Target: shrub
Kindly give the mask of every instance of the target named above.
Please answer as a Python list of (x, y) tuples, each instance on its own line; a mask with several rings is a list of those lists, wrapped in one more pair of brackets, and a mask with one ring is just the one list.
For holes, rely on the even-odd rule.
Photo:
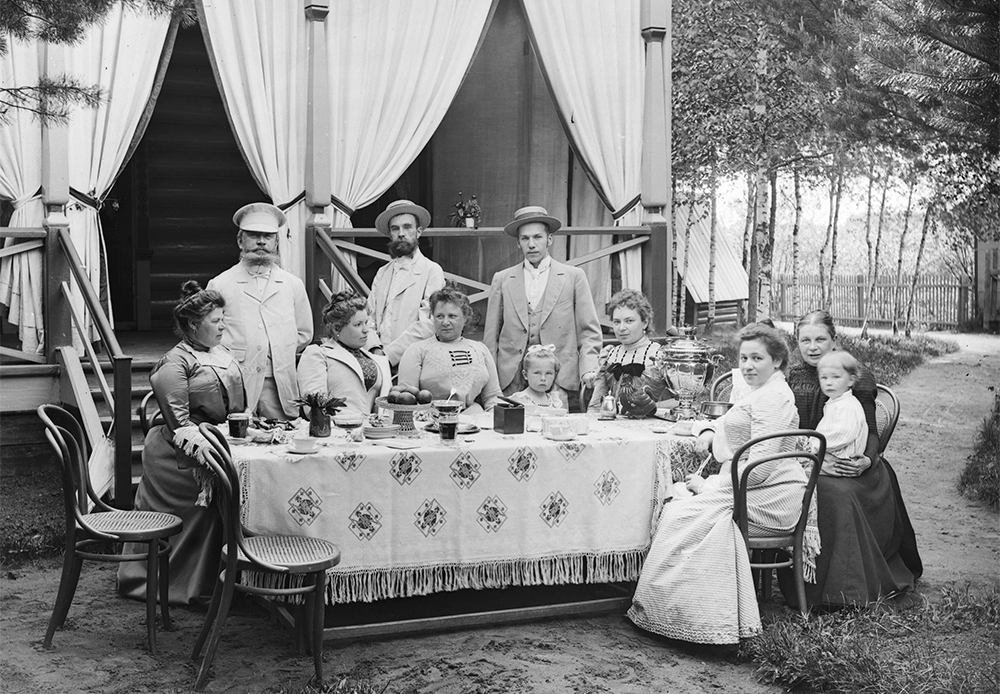
[(979, 432), (974, 453), (970, 457), (960, 477), (958, 485), (959, 491), (968, 498), (984, 502), (995, 510), (1000, 508), (1000, 393), (996, 393), (991, 413), (984, 419)]

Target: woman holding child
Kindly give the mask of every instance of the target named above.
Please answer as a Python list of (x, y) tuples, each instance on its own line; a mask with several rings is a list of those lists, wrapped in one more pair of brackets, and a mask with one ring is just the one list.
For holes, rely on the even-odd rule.
[(661, 346), (648, 339), (647, 330), (653, 315), (652, 307), (649, 301), (641, 292), (631, 289), (623, 289), (612, 296), (608, 307), (618, 344), (605, 346), (599, 354), (599, 369), (587, 410), (594, 412), (599, 411), (603, 397), (610, 394), (615, 396), (622, 414), (637, 417), (647, 416), (655, 412), (657, 402), (674, 396), (668, 380), (656, 360)]
[[(843, 605), (862, 604), (909, 589), (923, 571), (914, 535), (900, 494), (894, 471), (878, 452), (878, 439), (875, 415), (876, 383), (871, 373), (852, 358), (833, 357), (836, 333), (832, 317), (825, 311), (813, 311), (797, 321), (796, 336), (802, 362), (791, 368), (787, 382), (794, 394), (801, 427), (823, 430), (828, 437), (828, 454), (817, 485), (818, 522), (823, 548), (817, 559), (816, 583), (806, 583), (807, 599), (811, 605)], [(843, 401), (836, 389), (824, 386), (822, 377), (829, 378), (841, 371), (851, 381), (850, 390), (864, 414), (866, 426), (854, 445), (838, 452), (837, 444), (851, 438), (850, 427), (843, 417)], [(794, 591), (785, 590), (786, 597), (793, 598)]]
[[(685, 488), (694, 496), (678, 494), (664, 507), (627, 616), (639, 627), (668, 637), (701, 643), (726, 644), (760, 633), (761, 625), (747, 551), (743, 538), (733, 519), (732, 465), (741, 466), (768, 455), (792, 449), (793, 440), (781, 437), (753, 446), (743, 460), (733, 460), (734, 451), (751, 439), (778, 431), (798, 428), (798, 416), (794, 397), (785, 380), (789, 350), (782, 334), (772, 328), (756, 323), (740, 331), (739, 364), (750, 392), (721, 418), (699, 431), (697, 447), (703, 454), (709, 450), (723, 464), (720, 473), (705, 479), (698, 475), (690, 475)], [(763, 464), (751, 472), (747, 500), (750, 535), (790, 532), (799, 518), (807, 477), (797, 459), (782, 459)], [(807, 553), (816, 551), (815, 538), (807, 544)]]

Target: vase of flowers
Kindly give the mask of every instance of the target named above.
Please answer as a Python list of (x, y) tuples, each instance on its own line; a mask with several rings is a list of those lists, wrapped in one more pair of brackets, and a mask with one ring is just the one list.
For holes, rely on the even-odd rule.
[(475, 194), (467, 201), (463, 198), (463, 193), (459, 192), (460, 199), (454, 206), (455, 210), (451, 214), (451, 218), (453, 222), (454, 226), (464, 226), (468, 228), (478, 228), (481, 220), (481, 208)]
[[(329, 437), (331, 430), (331, 417), (337, 413), (346, 403), (345, 399), (333, 397), (321, 392), (311, 392), (304, 395), (293, 403), (299, 406), (301, 415), (309, 421), (309, 435), (318, 438)], [(305, 407), (309, 408), (308, 417), (304, 411)]]

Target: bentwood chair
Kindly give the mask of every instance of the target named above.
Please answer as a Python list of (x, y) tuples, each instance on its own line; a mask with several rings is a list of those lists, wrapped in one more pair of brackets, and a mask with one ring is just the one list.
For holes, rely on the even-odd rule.
[(894, 392), (888, 386), (877, 384), (875, 407), (876, 422), (879, 440), (879, 455), (884, 452), (897, 424), (900, 413), (900, 403)]
[(711, 386), (709, 400), (717, 402), (729, 402), (733, 384), (733, 375), (731, 370), (717, 377)]
[[(175, 515), (149, 511), (129, 511), (114, 509), (100, 499), (91, 486), (88, 465), (88, 449), (82, 427), (71, 414), (59, 406), (48, 404), (39, 407), (37, 411), (46, 428), (46, 436), (53, 448), (62, 474), (66, 541), (62, 574), (56, 601), (43, 643), (46, 648), (50, 647), (55, 630), (63, 625), (75, 593), (84, 559), (106, 562), (146, 561), (146, 607), (147, 633), (150, 652), (156, 653), (155, 612), (158, 591), (164, 629), (171, 629), (168, 604), (170, 538), (182, 530), (182, 520)], [(92, 545), (127, 542), (147, 544), (147, 551), (135, 554), (111, 554), (87, 551)]]
[[(194, 646), (192, 657), (196, 661), (208, 639), (208, 645), (194, 688), (199, 691), (205, 684), (218, 647), (235, 591), (276, 598), (302, 596), (306, 604), (296, 621), (296, 630), (300, 638), (307, 635), (313, 655), (317, 687), (321, 685), (323, 678), (322, 653), (326, 587), (328, 583), (327, 570), (340, 563), (340, 552), (337, 546), (325, 540), (306, 536), (252, 535), (242, 526), (240, 509), (241, 503), (240, 480), (226, 439), (214, 424), (203, 423), (198, 428), (212, 446), (206, 451), (207, 463), (218, 481), (216, 501), (223, 517), (225, 542), (220, 561), (220, 575), (215, 587), (204, 625)], [(286, 578), (281, 581), (249, 581), (249, 572), (275, 574)], [(263, 587), (264, 582), (275, 587)]]
[[(733, 460), (738, 460), (756, 444), (778, 438), (795, 437), (805, 439), (814, 438), (819, 442), (818, 451), (813, 454), (807, 446), (766, 456), (748, 463), (740, 473), (737, 465), (732, 465), (732, 482), (735, 495), (733, 517), (740, 530), (750, 554), (750, 565), (755, 577), (759, 581), (763, 598), (767, 599), (770, 594), (771, 574), (774, 569), (792, 568), (800, 612), (804, 618), (808, 616), (809, 609), (806, 600), (804, 574), (804, 536), (811, 502), (826, 449), (826, 441), (824, 435), (812, 430), (784, 430), (752, 439), (735, 452)], [(765, 463), (785, 459), (807, 459), (811, 464), (807, 484), (804, 491), (799, 518), (793, 530), (787, 533), (764, 536), (749, 536), (747, 506), (748, 480), (753, 469)], [(791, 557), (777, 552), (793, 547)]]
[[(149, 391), (143, 398), (140, 404), (137, 408), (137, 413), (139, 417), (142, 430), (144, 435), (147, 434), (152, 427), (163, 423), (162, 413), (158, 408), (157, 402), (152, 391)], [(149, 409), (152, 404), (153, 410)]]

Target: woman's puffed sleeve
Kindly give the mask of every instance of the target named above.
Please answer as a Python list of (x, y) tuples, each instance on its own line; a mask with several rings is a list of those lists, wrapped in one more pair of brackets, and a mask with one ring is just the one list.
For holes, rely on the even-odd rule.
[[(788, 397), (775, 396), (761, 399), (751, 408), (750, 440), (769, 434), (797, 427), (798, 415), (794, 400), (789, 390)], [(748, 463), (781, 452), (783, 443), (779, 437), (753, 445), (748, 452)], [(778, 466), (787, 461), (781, 460), (774, 460), (756, 467), (750, 474), (749, 483), (750, 487), (762, 484)]]
[(316, 345), (309, 345), (302, 353), (297, 369), (297, 378), (298, 388), (301, 395), (316, 392), (326, 393), (328, 391), (326, 358), (321, 347)]
[(410, 344), (404, 352), (399, 362), (397, 382), (399, 386), (408, 387), (420, 388), (420, 379), (422, 364), (422, 349), (423, 341)]
[(161, 361), (159, 367), (150, 375), (150, 383), (165, 423), (169, 430), (173, 432), (180, 427), (192, 424), (190, 416), (190, 396), (189, 381), (192, 375), (192, 368), (200, 368), (196, 363), (192, 367), (180, 360), (167, 357)]
[(482, 345), (481, 351), (483, 355), (487, 372), (487, 380), (480, 394), (479, 399), (485, 412), (493, 409), (502, 393), (499, 384), (498, 371), (493, 359), (485, 345)]

